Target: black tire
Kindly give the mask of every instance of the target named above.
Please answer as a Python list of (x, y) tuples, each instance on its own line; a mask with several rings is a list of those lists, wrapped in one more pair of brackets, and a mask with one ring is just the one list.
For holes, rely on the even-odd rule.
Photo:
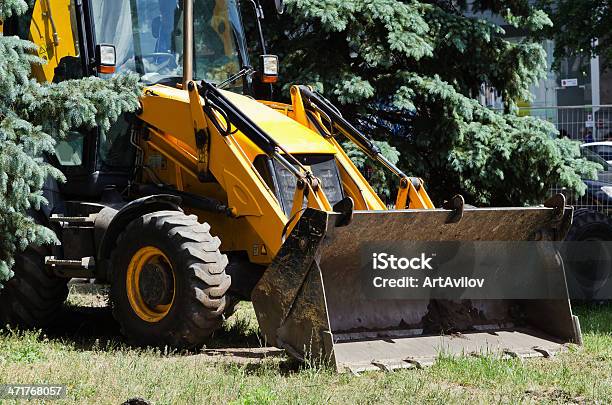
[[(113, 268), (110, 293), (114, 316), (120, 325), (124, 335), (134, 344), (158, 346), (167, 345), (174, 348), (193, 348), (199, 346), (217, 329), (221, 326), (228, 301), (225, 295), (231, 283), (231, 277), (224, 272), (228, 262), (227, 257), (219, 252), (220, 242), (219, 238), (211, 236), (209, 224), (199, 223), (195, 215), (188, 216), (179, 211), (160, 211), (145, 215), (131, 222), (119, 237), (111, 258)], [(159, 320), (152, 322), (145, 320), (134, 310), (127, 292), (127, 280), (128, 268), (134, 255), (146, 246), (151, 246), (162, 251), (169, 263), (173, 277), (173, 298), (165, 315)]]
[(596, 299), (602, 288), (611, 282), (612, 270), (612, 252), (609, 248), (610, 244), (597, 242), (612, 241), (612, 219), (603, 213), (583, 208), (574, 211), (573, 222), (565, 240), (573, 242), (593, 242), (586, 244), (572, 244), (566, 245), (562, 252), (565, 265), (569, 291), (571, 298), (591, 300)]
[(47, 270), (44, 261), (47, 249), (40, 247), (29, 247), (24, 252), (19, 254), (15, 257), (14, 276), (8, 281), (0, 292), (0, 326), (9, 325), (25, 328), (40, 328), (48, 326), (58, 315), (68, 295), (67, 279), (57, 277)]

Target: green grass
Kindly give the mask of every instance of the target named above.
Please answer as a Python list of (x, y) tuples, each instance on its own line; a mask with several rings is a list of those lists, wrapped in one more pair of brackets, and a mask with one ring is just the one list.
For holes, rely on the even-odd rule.
[[(364, 373), (360, 375), (337, 374), (327, 368), (300, 364), (274, 351), (268, 357), (258, 352), (248, 359), (231, 357), (231, 353), (240, 354), (245, 346), (259, 347), (257, 326), (251, 306), (241, 303), (237, 312), (209, 346), (227, 355), (208, 355), (206, 351), (196, 354), (165, 353), (161, 350), (129, 348), (118, 338), (101, 338), (81, 333), (45, 336), (39, 332), (6, 332), (0, 336), (0, 383), (59, 383), (68, 385), (68, 397), (55, 403), (120, 403), (131, 397), (143, 397), (156, 404), (211, 403), (249, 404), (290, 403), (442, 403), (450, 402), (505, 403), (525, 402), (550, 403), (612, 403), (612, 305), (596, 307), (581, 306), (574, 310), (580, 316), (585, 346), (561, 354), (551, 359), (507, 360), (491, 357), (465, 358), (442, 357), (431, 367), (420, 370)], [(72, 298), (83, 304), (87, 298), (73, 293)]]

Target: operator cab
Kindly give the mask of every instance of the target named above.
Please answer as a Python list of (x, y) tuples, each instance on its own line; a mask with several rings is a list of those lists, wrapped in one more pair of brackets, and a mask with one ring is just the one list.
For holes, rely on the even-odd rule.
[[(13, 23), (7, 34), (16, 34), (25, 39), (37, 38), (41, 30), (35, 21), (42, 20), (70, 21), (70, 28), (60, 24), (59, 45), (44, 54), (38, 53), (49, 62), (42, 67), (36, 67), (34, 73), (39, 80), (55, 82), (89, 76), (111, 77), (116, 74), (137, 73), (144, 85), (162, 84), (174, 87), (183, 83), (183, 45), (184, 23), (183, 0), (56, 0), (49, 10), (41, 9), (40, 1), (28, 14)], [(114, 187), (120, 193), (134, 176), (136, 151), (134, 139), (140, 123), (132, 116), (122, 116), (104, 136), (97, 130), (82, 129), (71, 133), (56, 145), (56, 154), (49, 159), (65, 173), (67, 181), (61, 185), (62, 195), (79, 199), (98, 201), (106, 189)], [(193, 0), (193, 80), (205, 80), (235, 93), (252, 94), (253, 84), (244, 28), (237, 0)], [(267, 58), (267, 65), (276, 60)], [(258, 7), (258, 3), (252, 0), (252, 4)], [(42, 17), (32, 18), (41, 13)], [(68, 9), (70, 15), (64, 15)]]
[[(47, 61), (46, 65), (34, 67), (33, 72), (38, 80), (56, 82), (90, 76), (111, 77), (117, 74), (136, 72), (145, 85), (161, 84), (175, 87), (183, 82), (184, 59), (183, 45), (184, 23), (183, 0), (53, 0), (46, 10), (38, 1), (26, 15), (11, 20), (4, 28), (5, 33), (31, 39), (46, 35), (59, 41), (46, 49), (41, 46), (38, 55)], [(56, 154), (50, 158), (56, 166), (62, 170), (68, 181), (60, 186), (63, 196), (92, 201), (99, 201), (105, 189), (114, 188), (121, 193), (134, 175), (136, 151), (134, 139), (139, 123), (133, 116), (122, 116), (104, 136), (97, 130), (82, 129), (71, 133), (56, 145)], [(237, 0), (193, 0), (193, 55), (192, 74), (194, 80), (205, 80), (225, 89), (241, 94), (253, 94), (254, 82), (247, 49), (245, 33)], [(266, 54), (260, 22), (263, 16), (257, 0), (246, 2), (254, 7), (262, 54), (256, 83), (269, 83), (274, 81), (278, 70), (277, 57)], [(54, 26), (41, 26), (37, 21), (50, 22), (54, 19), (65, 23)], [(277, 11), (282, 11), (282, 0), (276, 0)]]
[[(183, 12), (182, 1), (174, 0), (91, 0), (93, 24), (95, 28), (95, 42), (99, 48), (110, 44), (114, 49), (115, 73), (137, 72), (143, 82), (148, 85), (160, 83), (174, 85), (182, 82), (183, 70)], [(244, 30), (236, 0), (217, 0), (213, 1), (198, 0), (194, 1), (194, 20), (193, 25), (194, 47), (193, 70), (195, 80), (203, 79), (217, 84), (222, 83), (236, 74), (249, 63)], [(235, 81), (230, 89), (235, 92), (248, 92), (249, 76), (244, 82)], [(100, 73), (100, 66), (104, 61), (99, 60), (97, 69)]]

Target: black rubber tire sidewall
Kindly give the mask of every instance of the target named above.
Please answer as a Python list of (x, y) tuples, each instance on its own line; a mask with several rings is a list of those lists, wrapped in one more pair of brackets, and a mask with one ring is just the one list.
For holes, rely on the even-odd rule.
[[(612, 268), (606, 266), (595, 269), (589, 274), (584, 274), (584, 267), (576, 266), (572, 261), (572, 257), (579, 255), (584, 255), (584, 252), (569, 252), (578, 248), (572, 248), (571, 245), (566, 245), (563, 256), (570, 290), (574, 287), (581, 291), (570, 291), (570, 296), (588, 299), (592, 299), (606, 282), (610, 283), (609, 279), (612, 275)], [(590, 239), (597, 239), (601, 241), (612, 241), (612, 220), (606, 215), (600, 212), (594, 211), (589, 209), (579, 208), (574, 212), (573, 223), (564, 241), (573, 242), (581, 242)], [(608, 254), (608, 260), (612, 259), (612, 255)], [(574, 283), (571, 278), (575, 279)], [(593, 269), (589, 268), (589, 272)]]
[(40, 328), (45, 327), (52, 323), (61, 311), (68, 295), (68, 279), (60, 278), (52, 274), (45, 266), (45, 258), (49, 248), (40, 246), (30, 246), (23, 252), (16, 255), (12, 278), (7, 281), (0, 293), (0, 328), (6, 324), (27, 328)]
[(128, 266), (134, 254), (141, 248), (147, 246), (154, 246), (161, 250), (168, 259), (174, 271), (175, 279), (175, 292), (174, 301), (167, 316), (159, 322), (151, 323), (144, 321), (133, 312), (129, 311), (122, 311), (121, 316), (126, 318), (124, 324), (134, 331), (125, 332), (129, 334), (146, 335), (151, 333), (151, 340), (144, 344), (152, 344), (165, 340), (166, 331), (177, 329), (181, 320), (177, 313), (184, 305), (183, 301), (187, 298), (185, 293), (186, 288), (185, 273), (179, 270), (185, 268), (190, 264), (184, 262), (184, 256), (179, 254), (176, 247), (169, 238), (163, 239), (160, 234), (153, 234), (144, 234), (139, 240), (135, 240), (130, 245), (119, 247), (120, 249), (113, 264), (113, 278), (111, 288), (114, 303), (122, 308), (132, 308), (127, 295), (126, 283)]

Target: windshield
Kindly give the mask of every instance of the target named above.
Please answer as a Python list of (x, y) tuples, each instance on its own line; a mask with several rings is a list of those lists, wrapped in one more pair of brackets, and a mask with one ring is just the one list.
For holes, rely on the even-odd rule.
[(610, 145), (594, 145), (592, 148), (593, 151), (599, 155), (605, 160), (608, 161), (612, 160), (612, 146)]
[[(92, 2), (97, 44), (113, 44), (116, 48), (117, 65), (116, 72), (121, 73), (132, 71), (141, 75), (143, 81), (149, 83), (158, 82), (166, 78), (182, 77), (183, 18), (182, 1), (174, 0), (93, 0)], [(236, 0), (194, 0), (194, 79), (204, 79), (218, 84), (240, 71), (241, 67), (248, 64), (244, 32), (237, 6)], [(237, 82), (237, 86), (241, 89), (241, 83)]]
[(588, 148), (583, 147), (581, 148), (582, 156), (584, 157), (588, 160), (599, 164), (603, 166), (603, 171), (612, 171), (612, 166), (598, 154), (588, 149)]

